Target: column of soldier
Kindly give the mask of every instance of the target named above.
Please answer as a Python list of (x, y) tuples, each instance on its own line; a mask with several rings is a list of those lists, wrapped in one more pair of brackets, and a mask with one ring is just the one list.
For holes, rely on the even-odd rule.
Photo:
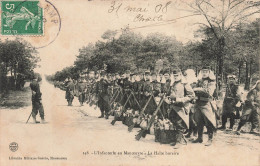
[[(119, 121), (128, 126), (129, 133), (135, 128), (142, 128), (136, 136), (136, 140), (143, 138), (148, 134), (153, 134), (156, 142), (173, 145), (175, 149), (187, 144), (186, 138), (190, 139), (193, 143), (203, 143), (203, 132), (204, 126), (207, 128), (208, 140), (204, 146), (211, 146), (215, 132), (216, 134), (218, 112), (214, 100), (214, 94), (216, 87), (216, 82), (215, 77), (209, 66), (205, 66), (201, 70), (197, 80), (193, 82), (189, 82), (188, 76), (179, 69), (167, 69), (159, 72), (159, 73), (147, 71), (143, 72), (133, 72), (127, 71), (123, 74), (111, 74), (104, 71), (97, 73), (93, 71), (89, 71), (86, 79), (82, 76), (76, 84), (69, 78), (65, 81), (66, 93), (66, 98), (70, 107), (76, 94), (81, 105), (85, 102), (91, 106), (96, 105), (101, 111), (99, 118), (109, 119), (109, 115), (114, 117), (111, 123), (113, 125)], [(233, 129), (234, 121), (236, 117), (236, 113), (244, 107), (251, 110), (242, 116), (236, 133), (240, 134), (241, 127), (249, 120), (252, 124), (252, 132), (256, 132), (259, 122), (259, 118), (257, 112), (259, 109), (259, 92), (259, 86), (259, 80), (256, 85), (249, 93), (248, 99), (244, 101), (238, 87), (234, 74), (228, 77), (228, 83), (223, 108), (222, 125), (220, 129), (226, 129), (227, 118), (230, 118), (230, 128)]]

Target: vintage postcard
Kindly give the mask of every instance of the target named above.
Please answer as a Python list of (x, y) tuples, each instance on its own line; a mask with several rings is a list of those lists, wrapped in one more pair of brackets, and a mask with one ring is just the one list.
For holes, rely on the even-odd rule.
[(256, 0), (0, 0), (0, 166), (148, 166), (223, 166), (256, 166), (260, 165), (259, 141), (260, 83), (259, 43), (260, 39), (260, 2)]

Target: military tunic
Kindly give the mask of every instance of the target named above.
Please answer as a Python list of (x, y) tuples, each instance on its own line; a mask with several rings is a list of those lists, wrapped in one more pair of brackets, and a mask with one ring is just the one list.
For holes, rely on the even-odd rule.
[(200, 140), (204, 139), (202, 138), (203, 130), (204, 126), (206, 126), (209, 137), (209, 139), (212, 139), (213, 137), (213, 132), (216, 127), (216, 118), (215, 113), (212, 107), (211, 103), (213, 94), (215, 90), (216, 86), (215, 80), (211, 80), (210, 78), (202, 78), (200, 81), (199, 79), (196, 87), (201, 88), (202, 88), (206, 95), (206, 96), (201, 95), (197, 95), (196, 91), (195, 91), (197, 98), (197, 99), (194, 106), (195, 109), (194, 118), (198, 126), (198, 136)]
[(43, 106), (41, 101), (42, 99), (41, 100), (42, 92), (41, 94), (39, 83), (35, 80), (34, 80), (30, 83), (30, 87), (32, 91), (32, 116), (35, 118), (39, 111), (41, 119), (44, 119), (44, 111)]

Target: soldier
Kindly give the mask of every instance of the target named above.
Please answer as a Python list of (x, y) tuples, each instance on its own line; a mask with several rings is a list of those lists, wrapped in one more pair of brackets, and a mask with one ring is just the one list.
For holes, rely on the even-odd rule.
[(260, 100), (260, 80), (258, 80), (253, 88), (248, 92), (246, 102), (245, 100), (245, 105), (243, 109), (242, 115), (237, 129), (237, 134), (239, 135), (242, 127), (245, 123), (249, 121), (252, 124), (251, 133), (260, 133), (256, 130), (259, 126), (259, 118)]
[(234, 125), (236, 114), (240, 115), (239, 114), (240, 107), (241, 106), (237, 107), (238, 102), (244, 103), (243, 102), (242, 95), (243, 95), (242, 91), (238, 84), (236, 82), (236, 76), (234, 75), (228, 75), (227, 80), (228, 78), (228, 83), (226, 88), (226, 92), (223, 104), (222, 124), (223, 125), (219, 128), (217, 129), (226, 129), (226, 126), (227, 118), (230, 118), (230, 129), (232, 130)]
[(148, 115), (152, 115), (153, 112), (156, 108), (156, 103), (152, 100), (148, 101), (151, 95), (153, 95), (153, 86), (151, 82), (151, 78), (150, 71), (146, 70), (148, 71), (145, 71), (145, 80), (143, 84), (143, 105), (144, 105), (148, 102), (150, 103), (148, 104), (146, 109), (145, 110), (144, 114)]
[(85, 101), (85, 95), (87, 87), (86, 80), (85, 81), (84, 77), (81, 76), (79, 79), (78, 84), (77, 82), (76, 88), (79, 94), (78, 95), (78, 99), (80, 103), (81, 106), (83, 106), (83, 102)]
[(42, 94), (40, 90), (39, 79), (39, 77), (35, 75), (33, 80), (30, 84), (30, 86), (32, 93), (32, 115), (34, 123), (38, 123), (40, 122), (36, 121), (36, 116), (38, 113), (39, 111), (41, 119), (41, 123), (45, 123), (44, 115), (44, 111), (42, 103), (42, 97), (41, 99)]
[(158, 83), (157, 76), (156, 72), (152, 72), (151, 77), (152, 75), (152, 88), (153, 86), (152, 90), (153, 88), (153, 93), (154, 97), (159, 97), (159, 95), (161, 92), (161, 84), (159, 81)]
[(185, 130), (189, 127), (189, 102), (194, 99), (195, 95), (190, 85), (182, 79), (182, 74), (180, 69), (176, 69), (173, 71), (174, 81), (174, 82), (171, 89), (171, 93), (169, 97), (171, 101), (170, 108), (169, 119), (172, 123), (176, 129), (176, 137), (175, 141), (170, 144), (174, 146), (174, 149), (177, 149), (184, 144), (186, 144), (186, 141), (183, 134)]
[(72, 103), (74, 98), (74, 94), (75, 86), (71, 78), (69, 77), (67, 82), (65, 82), (66, 93), (65, 98), (67, 99), (68, 105), (68, 106), (72, 106)]
[(97, 83), (96, 88), (96, 93), (98, 97), (98, 104), (97, 102), (99, 109), (100, 107), (101, 114), (102, 115), (97, 118), (103, 118), (105, 115), (105, 117), (107, 120), (109, 116), (108, 113), (110, 111), (109, 96), (108, 92), (107, 90), (109, 85), (108, 81), (104, 78), (105, 76), (105, 72), (103, 71), (101, 71), (100, 75), (100, 79)]
[[(195, 114), (194, 104), (195, 100), (191, 100), (193, 101), (190, 103), (189, 120), (189, 125), (188, 134), (184, 136), (187, 138), (191, 138), (193, 133), (193, 137), (197, 137), (197, 125), (194, 119), (194, 112)], [(194, 70), (190, 69), (187, 69), (184, 73), (184, 75), (186, 79), (193, 89), (196, 85), (197, 83), (197, 78), (195, 73)]]
[(211, 103), (216, 86), (215, 77), (214, 75), (208, 66), (204, 66), (200, 72), (201, 77), (201, 79), (200, 80), (200, 76), (198, 76), (199, 78), (198, 82), (196, 86), (198, 88), (194, 88), (195, 93), (197, 97), (197, 99), (194, 106), (195, 109), (194, 118), (197, 123), (198, 127), (198, 138), (192, 142), (195, 143), (202, 143), (203, 141), (203, 129), (205, 125), (207, 127), (208, 137), (208, 142), (204, 145), (209, 147), (212, 143), (213, 139), (213, 133), (216, 127), (216, 116)]

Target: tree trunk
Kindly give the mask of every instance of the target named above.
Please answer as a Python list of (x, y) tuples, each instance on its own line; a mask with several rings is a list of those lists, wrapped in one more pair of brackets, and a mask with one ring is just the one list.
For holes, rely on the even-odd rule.
[(246, 72), (245, 85), (245, 89), (248, 90), (249, 90), (249, 78), (248, 80), (249, 76), (249, 64), (247, 60), (246, 63)]
[(238, 84), (242, 83), (241, 82), (241, 74), (243, 63), (243, 61), (241, 61), (239, 62), (238, 71)]

